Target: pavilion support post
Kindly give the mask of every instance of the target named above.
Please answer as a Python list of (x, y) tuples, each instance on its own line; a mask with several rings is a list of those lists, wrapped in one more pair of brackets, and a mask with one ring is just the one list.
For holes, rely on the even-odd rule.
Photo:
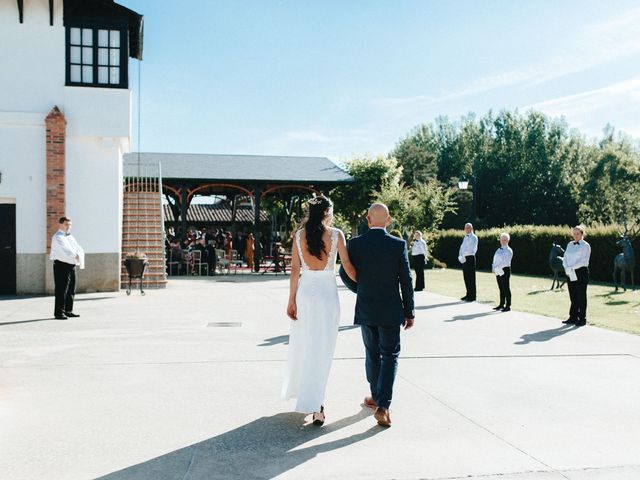
[(260, 242), (261, 234), (261, 224), (260, 220), (261, 214), (261, 197), (262, 191), (260, 187), (256, 187), (254, 190), (254, 256), (254, 271), (259, 273), (262, 251)]
[(236, 215), (238, 199), (238, 195), (233, 195), (232, 200), (232, 210), (231, 219), (232, 231), (235, 233), (237, 231), (236, 224)]
[(187, 227), (187, 222), (188, 200), (188, 192), (186, 186), (182, 186), (180, 190), (181, 199), (180, 203), (181, 213), (181, 237), (184, 237), (186, 235)]

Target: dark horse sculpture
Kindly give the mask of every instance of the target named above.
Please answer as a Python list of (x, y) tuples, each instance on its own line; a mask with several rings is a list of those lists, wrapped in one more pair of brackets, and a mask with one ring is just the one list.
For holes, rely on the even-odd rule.
[(563, 248), (559, 245), (552, 243), (552, 245), (549, 254), (549, 265), (553, 273), (553, 281), (550, 290), (552, 290), (555, 288), (561, 288), (566, 283), (566, 279), (560, 282), (560, 272), (564, 272), (563, 263), (563, 256), (562, 256), (565, 252)]
[[(617, 291), (620, 285), (626, 292), (626, 272), (629, 272), (631, 277), (631, 287), (634, 288), (634, 280), (635, 256), (631, 241), (627, 235), (623, 234), (620, 240), (616, 242), (616, 245), (621, 246), (623, 251), (614, 258), (614, 265), (613, 278), (615, 287), (615, 291)], [(618, 271), (620, 276), (620, 283), (617, 283)]]

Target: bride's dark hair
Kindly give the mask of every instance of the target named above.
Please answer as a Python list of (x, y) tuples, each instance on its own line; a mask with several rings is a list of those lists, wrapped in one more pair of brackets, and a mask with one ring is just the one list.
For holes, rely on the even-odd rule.
[(332, 202), (325, 196), (317, 196), (308, 201), (307, 215), (303, 222), (303, 227), (305, 231), (306, 240), (308, 251), (315, 257), (322, 260), (322, 253), (326, 253), (325, 244), (323, 240), (323, 235), (325, 231), (325, 227), (324, 222), (328, 216), (332, 214), (331, 210), (333, 206)]

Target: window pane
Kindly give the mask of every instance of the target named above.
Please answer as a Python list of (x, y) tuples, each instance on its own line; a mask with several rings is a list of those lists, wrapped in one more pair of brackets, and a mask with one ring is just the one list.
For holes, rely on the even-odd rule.
[(120, 49), (116, 48), (117, 49), (110, 49), (110, 65), (113, 66), (119, 66), (120, 64)]
[(80, 38), (80, 34), (81, 30), (78, 28), (71, 28), (70, 31), (70, 43), (76, 45), (80, 45), (81, 43)]
[(119, 48), (120, 46), (120, 31), (116, 30), (111, 30), (110, 33), (110, 46), (113, 47)]
[(98, 70), (98, 82), (102, 84), (106, 84), (109, 83), (109, 71), (108, 67), (99, 67)]
[(100, 48), (98, 51), (98, 64), (101, 65), (108, 65), (108, 48)]
[(88, 46), (92, 46), (93, 44), (93, 30), (91, 29), (83, 29), (82, 34), (82, 45)]
[(80, 64), (81, 62), (81, 48), (79, 47), (71, 47), (70, 50), (70, 62), (73, 63)]
[(82, 64), (89, 65), (93, 64), (93, 48), (91, 47), (83, 47), (83, 60)]
[(120, 69), (117, 67), (115, 67), (110, 68), (110, 83), (113, 84), (119, 84), (120, 82)]
[(108, 30), (99, 30), (98, 33), (98, 46), (102, 47), (106, 47), (108, 46), (108, 42), (109, 32)]
[(82, 82), (85, 83), (93, 83), (93, 67), (91, 66), (83, 66), (82, 69)]
[(70, 74), (70, 78), (71, 82), (81, 82), (81, 67), (78, 65), (71, 65)]

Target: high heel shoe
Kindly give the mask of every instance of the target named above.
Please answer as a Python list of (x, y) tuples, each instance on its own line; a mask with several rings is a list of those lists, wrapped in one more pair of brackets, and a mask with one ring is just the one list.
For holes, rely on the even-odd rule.
[(319, 426), (323, 425), (325, 421), (324, 408), (324, 406), (321, 406), (320, 412), (314, 412), (313, 415), (313, 424)]

